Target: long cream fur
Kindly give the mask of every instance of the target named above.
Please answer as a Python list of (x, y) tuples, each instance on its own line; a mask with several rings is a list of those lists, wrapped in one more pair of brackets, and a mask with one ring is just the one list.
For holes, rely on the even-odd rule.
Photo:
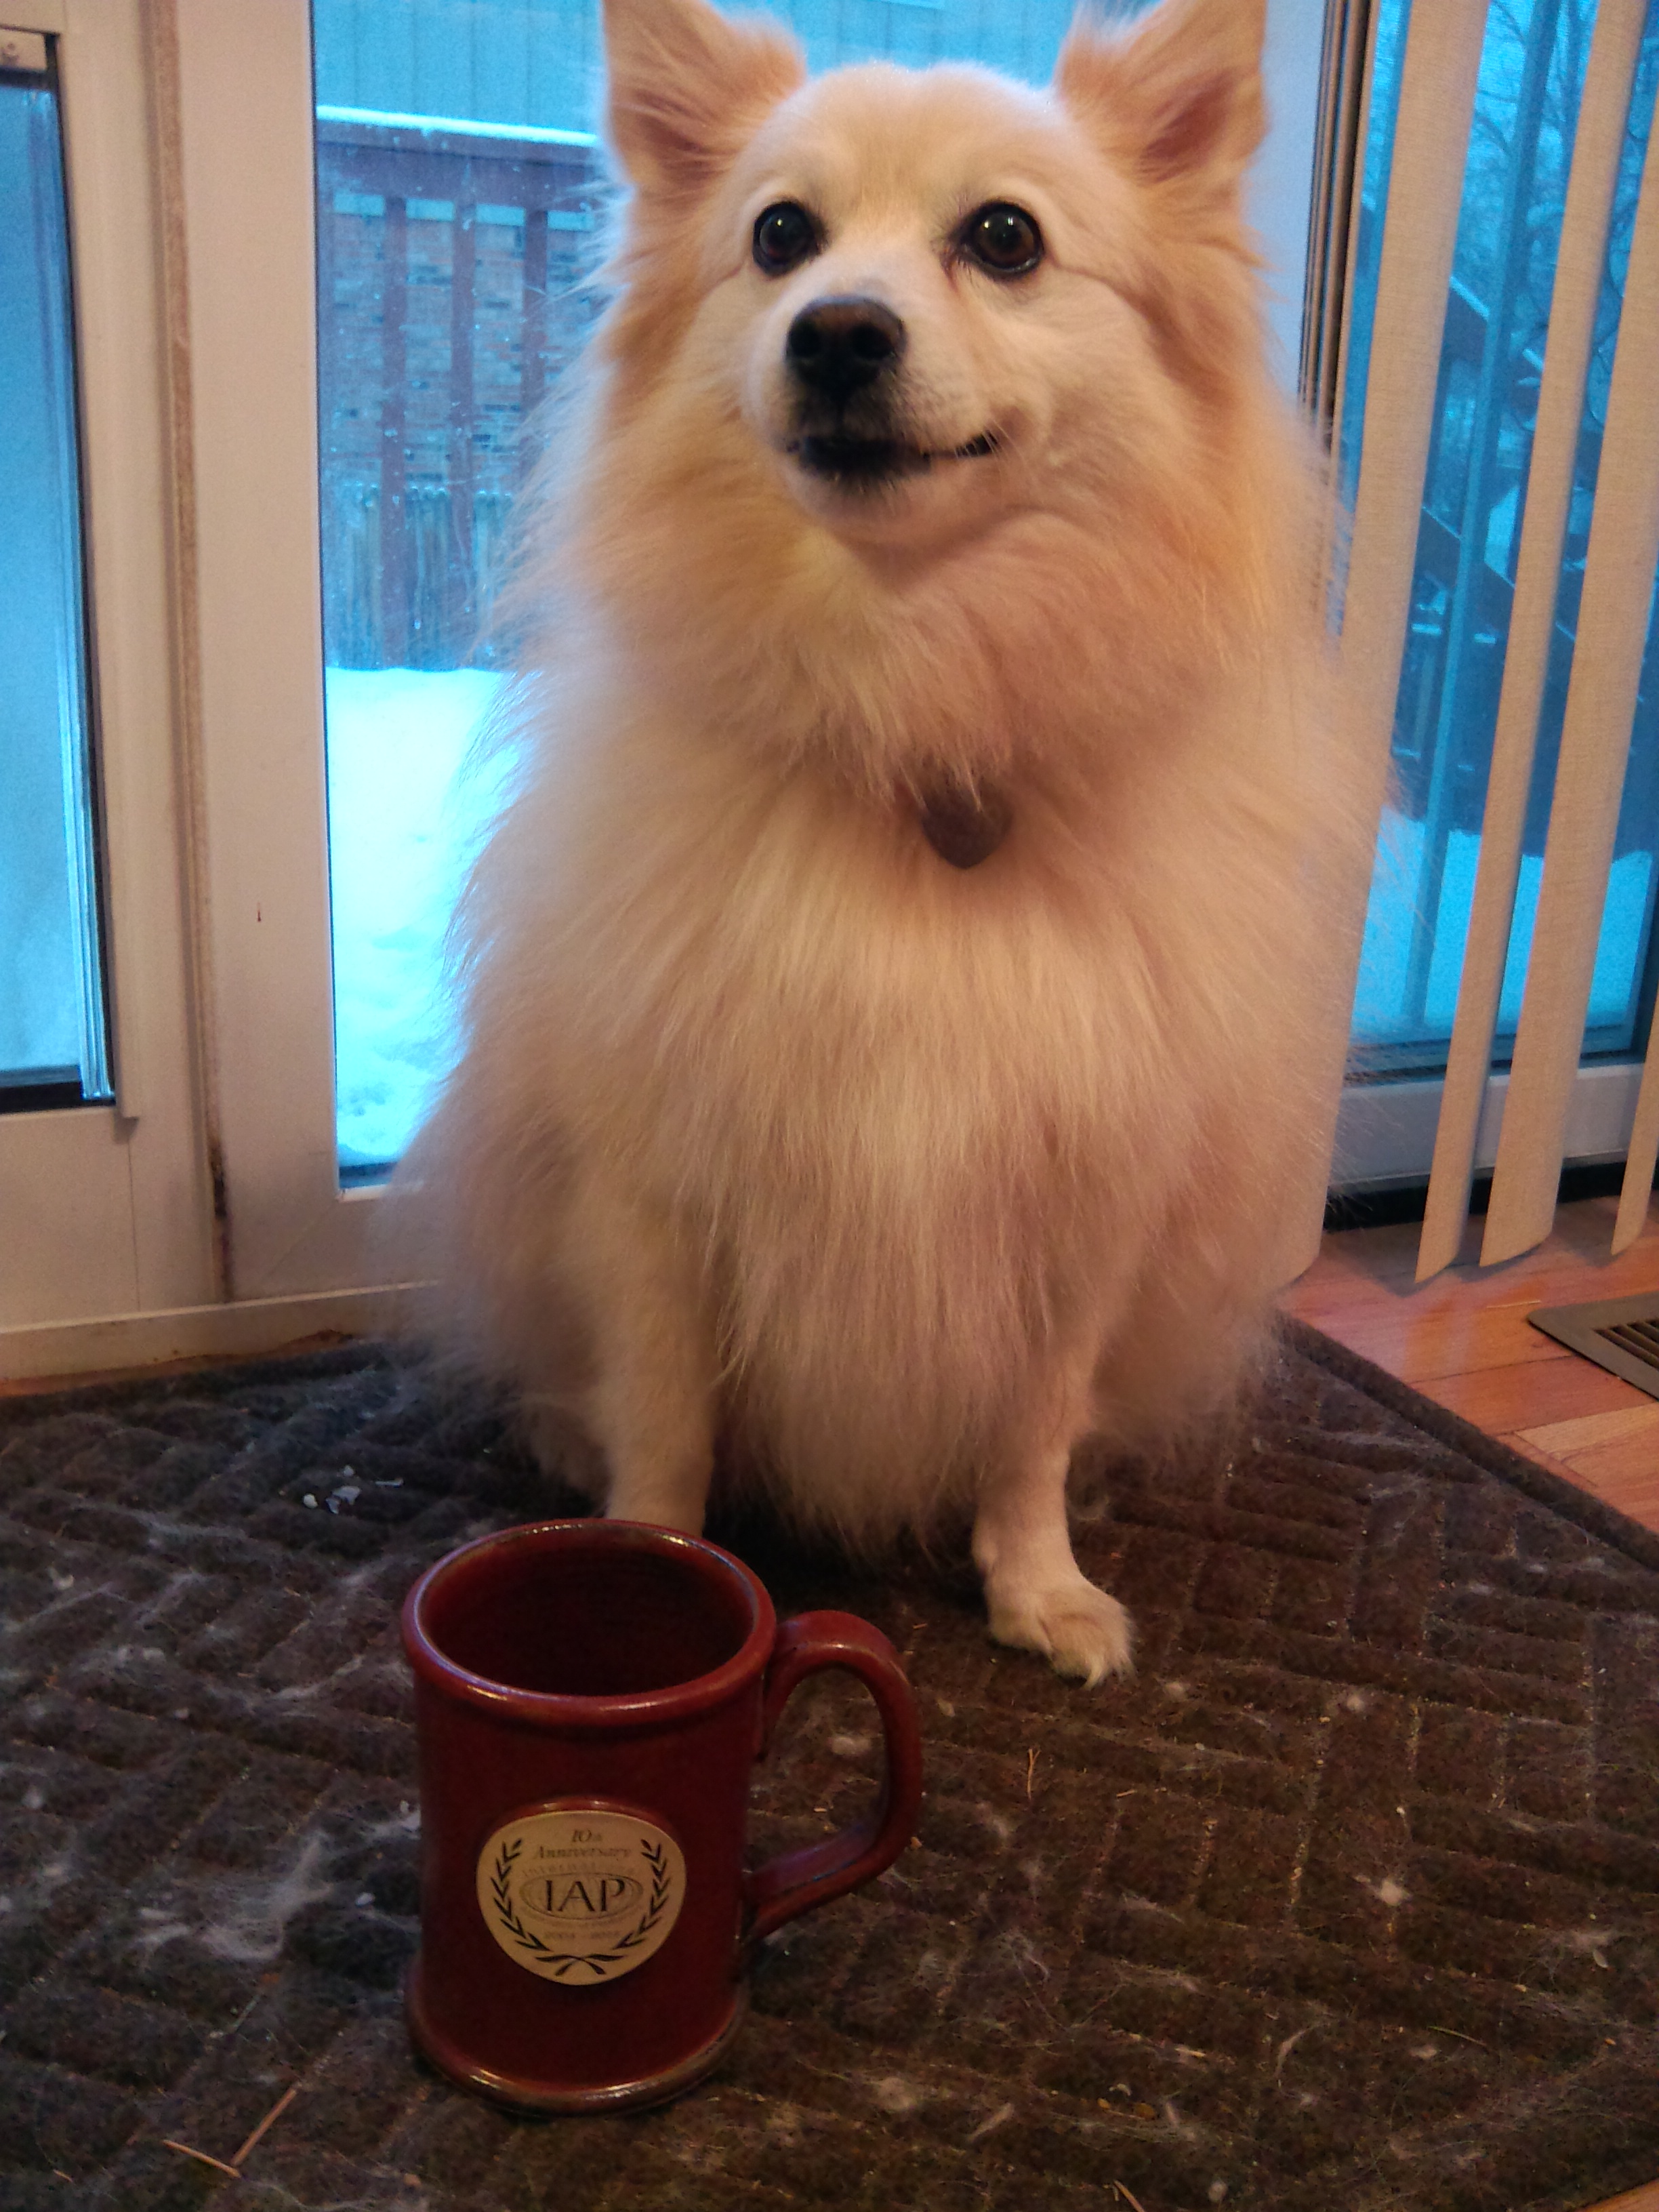
[[(1232, 1402), (1256, 1359), (1316, 1115), (1301, 1070), (1334, 981), (1325, 957), (1332, 890), (1358, 859), (1324, 705), (1315, 486), (1301, 436), (1262, 367), (1256, 269), (1239, 208), (1241, 174), (1260, 134), (1261, 0), (1168, 0), (1127, 33), (1079, 21), (1047, 94), (969, 69), (853, 68), (807, 85), (788, 41), (691, 0), (608, 0), (612, 142), (635, 185), (613, 272), (617, 289), (559, 438), (518, 590), (526, 641), (520, 769), (464, 909), (465, 1052), (407, 1167), (458, 1342), (540, 1413), (574, 1409), (605, 1450), (613, 1513), (700, 1526), (715, 1444), (793, 1515), (862, 1542), (970, 1515), (994, 1632), (1091, 1680), (1128, 1660), (1127, 1618), (1075, 1569), (1066, 1532), (1066, 1463), (1083, 1435), (1152, 1449)], [(994, 458), (945, 461), (890, 496), (826, 491), (789, 459), (782, 335), (804, 302), (849, 291), (881, 299), (906, 323), (906, 402), (930, 449), (997, 431)], [(995, 199), (1030, 208), (1048, 248), (1033, 276), (1006, 285), (954, 263), (940, 242), (969, 210)], [(1004, 796), (1012, 830), (979, 867), (948, 867), (918, 830), (915, 800), (943, 779)], [(823, 252), (783, 279), (756, 270), (749, 242), (757, 210), (789, 198), (822, 217)]]

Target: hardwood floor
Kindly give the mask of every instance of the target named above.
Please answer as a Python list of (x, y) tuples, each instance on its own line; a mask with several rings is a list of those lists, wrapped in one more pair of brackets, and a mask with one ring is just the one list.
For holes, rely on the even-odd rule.
[[(1642, 1237), (1615, 1261), (1607, 1257), (1616, 1202), (1606, 1198), (1563, 1206), (1548, 1243), (1520, 1260), (1484, 1271), (1475, 1264), (1480, 1224), (1472, 1224), (1461, 1263), (1419, 1287), (1413, 1283), (1419, 1224), (1328, 1234), (1315, 1267), (1282, 1295), (1284, 1308), (1650, 1528), (1659, 1531), (1659, 1402), (1531, 1328), (1525, 1316), (1534, 1307), (1629, 1296), (1659, 1287), (1659, 1207)], [(1595, 2209), (1595, 2212), (1659, 2212), (1659, 2181)]]
[(1316, 1266), (1283, 1294), (1284, 1308), (1646, 1526), (1659, 1531), (1659, 1401), (1531, 1328), (1526, 1317), (1533, 1308), (1659, 1291), (1659, 1208), (1639, 1239), (1615, 1260), (1607, 1256), (1617, 1201), (1607, 1197), (1561, 1207), (1551, 1239), (1522, 1259), (1484, 1270), (1475, 1264), (1480, 1224), (1473, 1222), (1460, 1263), (1419, 1287), (1413, 1280), (1419, 1227), (1414, 1224), (1328, 1234)]

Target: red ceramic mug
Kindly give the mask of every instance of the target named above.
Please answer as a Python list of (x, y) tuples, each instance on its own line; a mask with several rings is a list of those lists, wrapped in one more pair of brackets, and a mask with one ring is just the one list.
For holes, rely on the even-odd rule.
[[(517, 1527), (459, 1548), (422, 1577), (403, 1609), (403, 1641), (415, 1675), (422, 1807), (422, 1944), (407, 1983), (406, 2009), (415, 2043), (444, 2074), (501, 2102), (540, 2112), (617, 2108), (663, 2101), (698, 2080), (715, 2063), (741, 2021), (747, 1960), (756, 1942), (785, 1922), (876, 1877), (911, 1837), (921, 1795), (920, 1734), (908, 1686), (891, 1644), (870, 1625), (842, 1612), (806, 1613), (779, 1625), (765, 1588), (737, 1559), (706, 1542), (659, 1528), (592, 1519)], [(873, 1812), (842, 1832), (751, 1871), (744, 1863), (750, 1778), (791, 1692), (806, 1674), (827, 1668), (849, 1668), (872, 1691), (884, 1728), (885, 1777)]]

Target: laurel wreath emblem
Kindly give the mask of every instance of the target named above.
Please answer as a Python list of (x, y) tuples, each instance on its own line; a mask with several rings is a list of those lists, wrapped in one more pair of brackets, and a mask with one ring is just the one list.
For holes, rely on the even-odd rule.
[(608, 1951), (588, 1953), (561, 1952), (527, 1927), (511, 1903), (510, 1885), (511, 1870), (523, 1850), (523, 1838), (504, 1840), (491, 1872), (490, 1889), (497, 1917), (515, 1943), (530, 1953), (558, 1980), (577, 1967), (590, 1968), (596, 1979), (602, 1979), (647, 1939), (670, 1903), (671, 1875), (665, 1849), (641, 1840), (640, 1849), (653, 1876), (651, 1895), (639, 1921)]

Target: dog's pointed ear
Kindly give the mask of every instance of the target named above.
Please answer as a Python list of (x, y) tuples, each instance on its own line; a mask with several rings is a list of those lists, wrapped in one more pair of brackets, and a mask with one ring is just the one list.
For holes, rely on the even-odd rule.
[(1266, 120), (1260, 66), (1266, 26), (1266, 0), (1165, 0), (1130, 27), (1111, 26), (1085, 3), (1073, 22), (1055, 68), (1054, 89), (1071, 112), (1155, 185), (1231, 198), (1263, 135)]
[(604, 16), (608, 73), (608, 129), (611, 143), (630, 179), (641, 191), (678, 197), (697, 193), (725, 167), (767, 112), (801, 82), (805, 73), (799, 51), (785, 32), (766, 22), (734, 23), (702, 0), (605, 0)]

